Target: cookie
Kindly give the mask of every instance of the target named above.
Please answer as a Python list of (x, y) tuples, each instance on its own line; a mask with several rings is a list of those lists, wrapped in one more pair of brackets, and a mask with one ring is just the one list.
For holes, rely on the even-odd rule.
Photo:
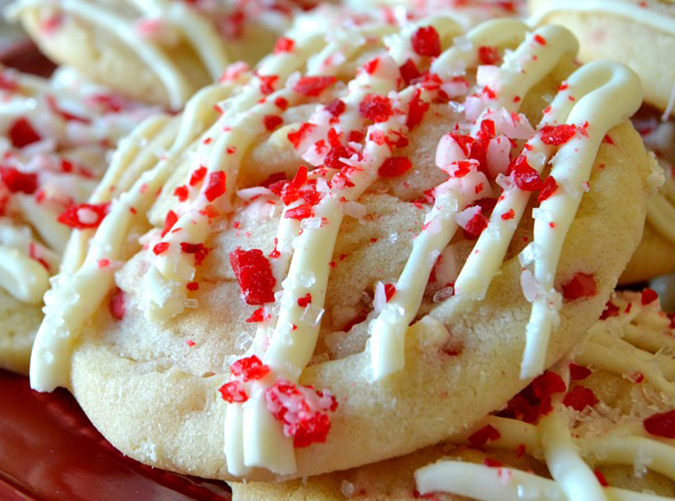
[(658, 162), (664, 170), (664, 179), (662, 187), (653, 197), (648, 206), (648, 213), (642, 240), (621, 278), (622, 283), (642, 282), (666, 274), (675, 272), (675, 181), (674, 177), (675, 153), (675, 119), (662, 120), (657, 111), (646, 107), (633, 120), (637, 130), (641, 133), (648, 149), (653, 152)]
[(226, 2), (167, 0), (136, 2), (109, 0), (65, 0), (56, 2), (27, 0), (14, 3), (9, 12), (12, 18), (19, 19), (43, 52), (60, 64), (71, 65), (90, 78), (138, 100), (155, 103), (178, 110), (200, 88), (217, 80), (230, 62), (241, 61), (252, 64), (272, 50), (278, 37), (290, 26), (293, 15), (313, 4), (292, 1), (268, 2), (264, 1)]
[[(645, 499), (675, 499), (675, 443), (672, 417), (675, 394), (675, 375), (672, 363), (674, 324), (658, 307), (658, 300), (651, 290), (640, 293), (616, 293), (609, 303), (602, 318), (590, 330), (584, 347), (569, 366), (568, 384), (552, 371), (539, 378), (505, 407), (469, 431), (445, 443), (418, 451), (410, 455), (347, 471), (279, 484), (263, 483), (231, 484), (234, 500), (340, 501), (351, 498), (369, 501), (432, 499), (522, 499), (525, 495), (546, 492), (539, 499), (553, 499), (554, 492), (567, 499), (575, 499), (574, 492), (588, 493), (606, 483), (615, 494), (621, 488), (626, 499), (631, 495), (625, 490), (649, 493)], [(551, 413), (560, 413), (571, 424), (568, 433), (588, 467), (574, 457), (578, 469), (565, 488), (565, 480), (558, 476), (556, 484), (549, 479), (556, 474), (554, 454), (541, 446), (551, 435)], [(439, 479), (434, 474), (443, 469), (446, 477)], [(651, 371), (647, 378), (641, 371)], [(562, 430), (569, 428), (565, 420)]]
[[(103, 206), (85, 204), (105, 170), (109, 155), (119, 139), (134, 127), (138, 121), (157, 110), (126, 101), (102, 88), (91, 85), (68, 69), (62, 69), (50, 80), (26, 75), (3, 68), (0, 72), (0, 131), (0, 153), (3, 159), (0, 169), (0, 311), (0, 367), (27, 374), (31, 346), (42, 317), (42, 296), (49, 286), (50, 276), (58, 272), (62, 253), (68, 240), (71, 227), (75, 224), (73, 216), (82, 211), (82, 217), (95, 221), (104, 214)], [(91, 202), (97, 205), (104, 199)]]
[[(40, 328), (31, 363), (31, 385), (41, 391), (68, 386), (94, 424), (122, 452), (154, 466), (215, 478), (288, 478), (344, 469), (411, 452), (466, 428), (513, 396), (571, 348), (599, 315), (641, 234), (653, 166), (628, 118), (641, 104), (638, 77), (619, 63), (598, 63), (578, 69), (572, 64), (577, 42), (566, 29), (550, 26), (531, 33), (521, 21), (497, 19), (465, 34), (452, 18), (440, 16), (412, 23), (350, 26), (322, 38), (298, 36), (288, 48), (264, 59), (254, 74), (232, 70), (220, 87), (232, 96), (215, 105), (222, 115), (187, 148), (171, 147), (173, 153), (112, 203), (79, 270), (62, 274), (46, 298), (46, 318)], [(196, 114), (187, 113), (182, 122), (191, 131)], [(609, 131), (615, 144), (602, 143)]]
[(570, 1), (548, 0), (530, 0), (528, 5), (531, 16), (530, 20), (533, 24), (554, 23), (567, 27), (578, 37), (580, 44), (579, 59), (584, 62), (606, 59), (618, 61), (628, 65), (642, 77), (645, 102), (671, 116), (675, 115), (675, 65), (663, 63), (672, 60), (672, 55), (675, 50), (675, 7), (672, 3), (655, 0), (640, 1), (636, 0), (576, 0)]

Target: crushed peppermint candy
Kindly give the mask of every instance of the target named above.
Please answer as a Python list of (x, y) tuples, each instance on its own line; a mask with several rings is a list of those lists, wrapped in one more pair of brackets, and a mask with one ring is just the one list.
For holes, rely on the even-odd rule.
[(247, 251), (238, 248), (230, 254), (230, 263), (238, 281), (246, 303), (250, 305), (260, 305), (274, 301), (274, 287), (276, 284), (276, 280), (273, 274), (269, 260), (265, 257), (262, 251), (258, 249), (247, 250)]
[(315, 390), (311, 387), (297, 386), (284, 380), (280, 380), (265, 390), (266, 407), (275, 418), (282, 423), (285, 436), (293, 438), (293, 445), (297, 448), (307, 447), (314, 443), (325, 443), (328, 434), (331, 426), (329, 412), (334, 412), (338, 407), (337, 399), (329, 393)]

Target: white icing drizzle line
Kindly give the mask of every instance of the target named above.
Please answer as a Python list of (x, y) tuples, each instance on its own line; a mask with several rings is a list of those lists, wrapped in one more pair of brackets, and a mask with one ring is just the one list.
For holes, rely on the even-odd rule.
[(542, 1), (528, 20), (531, 25), (536, 25), (546, 22), (546, 18), (553, 13), (569, 11), (578, 12), (591, 12), (599, 14), (608, 13), (614, 14), (651, 27), (675, 36), (675, 19), (662, 12), (657, 12), (645, 6), (641, 6), (641, 2), (634, 0), (621, 1), (617, 0), (578, 0), (574, 1), (552, 0)]
[[(424, 228), (414, 241), (412, 253), (396, 285), (396, 292), (380, 315), (371, 324), (371, 351), (373, 375), (376, 380), (402, 369), (404, 365), (404, 338), (405, 332), (419, 309), (429, 275), (435, 263), (435, 259), (451, 240), (456, 230), (455, 215), (476, 200), (483, 197), (488, 193), (474, 189), (481, 184), (489, 187), (489, 182), (483, 173), (475, 172), (460, 180), (452, 178), (443, 185), (436, 188), (437, 197), (433, 208), (427, 217)], [(531, 36), (529, 41), (520, 45), (516, 51), (506, 58), (500, 69), (500, 83), (496, 91), (496, 107), (512, 112), (518, 111), (520, 101), (514, 102), (514, 96), (524, 96), (531, 88), (554, 68), (565, 53), (576, 53), (577, 46), (575, 38), (567, 30), (553, 26), (545, 26)], [(482, 249), (474, 252), (475, 259), (469, 265), (481, 268), (473, 277), (483, 276), (487, 282), (485, 288), (500, 266), (508, 244), (516, 227), (501, 219), (501, 213), (508, 211), (496, 208), (488, 227), (483, 233), (483, 246), (489, 237), (493, 241), (487, 244), (488, 249), (496, 244), (495, 240), (502, 244), (504, 253), (493, 252), (492, 269), (485, 270)], [(493, 44), (490, 36), (493, 32), (480, 27), (466, 35), (473, 47), (472, 56), (462, 55), (462, 62), (474, 65), (478, 62), (477, 41)], [(513, 40), (514, 34), (503, 29), (496, 38), (500, 40)], [(483, 117), (488, 114), (489, 110), (476, 120), (473, 132), (474, 136), (478, 132)], [(522, 34), (525, 28), (515, 22), (510, 22), (516, 34)], [(532, 40), (535, 35), (543, 37), (547, 41), (545, 46)], [(521, 215), (528, 198), (527, 193), (519, 196), (522, 202)], [(443, 61), (450, 66), (456, 61), (447, 55)]]
[(521, 378), (531, 378), (541, 373), (544, 367), (549, 336), (557, 324), (560, 302), (556, 299), (559, 295), (553, 287), (559, 258), (567, 232), (575, 216), (582, 198), (583, 184), (588, 182), (597, 152), (602, 141), (609, 130), (631, 116), (641, 105), (641, 89), (639, 77), (625, 66), (610, 62), (600, 62), (587, 65), (576, 71), (568, 80), (570, 92), (577, 100), (567, 119), (567, 124), (583, 127), (587, 138), (578, 131), (575, 136), (558, 149), (550, 175), (554, 177), (559, 187), (553, 195), (541, 203), (539, 210), (540, 217), (535, 217), (533, 249), (534, 259), (534, 277), (543, 290), (533, 301), (532, 311), (526, 334), (526, 345), (521, 370)]
[[(279, 316), (263, 360), (274, 372), (290, 382), (296, 382), (313, 355), (320, 327), (319, 323), (303, 321), (305, 310), (297, 304), (298, 299), (308, 293), (312, 294), (312, 308), (323, 308), (333, 252), (344, 213), (344, 205), (359, 198), (378, 177), (378, 167), (393, 153), (387, 142), (378, 144), (371, 138), (381, 133), (389, 137), (407, 133), (407, 128), (395, 113), (387, 121), (371, 125), (366, 134), (366, 142), (356, 171), (349, 176), (350, 184), (332, 189), (314, 208), (314, 216), (322, 221), (320, 228), (305, 228), (295, 244), (286, 280), (282, 282), (283, 292)], [(264, 385), (256, 383), (249, 401), (243, 405), (228, 405), (225, 427), (225, 451), (229, 472), (236, 475), (245, 475), (253, 467), (265, 467), (278, 474), (291, 474), (297, 471), (292, 439), (284, 436), (281, 424), (272, 418), (264, 403)], [(343, 99), (345, 111), (336, 127), (336, 131), (345, 133), (362, 128), (365, 122), (358, 112), (359, 105), (365, 96), (371, 93), (387, 95), (405, 115), (414, 91), (413, 86), (394, 96), (399, 65), (413, 56), (410, 46), (410, 36), (418, 26), (432, 24), (442, 36), (458, 32), (459, 27), (447, 18), (439, 17), (410, 25), (400, 33), (384, 40), (387, 46), (397, 48), (389, 54), (381, 56), (376, 70), (372, 75), (362, 71), (350, 84), (349, 92)], [(328, 131), (327, 127), (322, 125), (320, 110), (310, 121)], [(298, 225), (286, 225), (289, 231), (299, 231)], [(280, 241), (284, 241), (291, 236), (279, 233)], [(307, 283), (301, 278), (310, 276), (314, 279)]]
[(675, 244), (675, 178), (667, 172), (664, 184), (660, 191), (650, 198), (648, 205), (647, 219), (656, 230), (673, 244)]
[[(544, 457), (554, 481), (508, 468), (497, 468), (445, 460), (418, 470), (415, 476), (420, 493), (446, 492), (486, 501), (509, 499), (573, 500), (578, 499), (665, 499), (658, 497), (612, 488), (602, 489), (591, 468), (600, 465), (616, 464), (632, 466), (642, 465), (675, 481), (675, 440), (652, 436), (638, 423), (614, 423), (610, 431), (598, 436), (571, 435), (569, 411), (561, 404), (564, 395), (558, 394), (554, 399), (552, 412), (535, 425), (513, 419), (491, 416), (458, 438), (459, 443), (469, 444), (468, 437), (476, 430), (488, 425), (497, 430), (499, 438), (486, 444), (485, 448), (515, 450), (522, 446), (533, 457)], [(609, 352), (616, 347), (629, 344), (621, 340), (623, 326), (633, 325), (643, 329), (646, 335), (657, 339), (656, 347), (667, 348), (666, 338), (673, 333), (668, 328), (669, 319), (659, 310), (657, 302), (646, 306), (640, 304), (640, 293), (622, 293), (614, 296), (610, 302), (619, 308), (617, 316), (598, 321), (589, 332), (584, 349), (574, 358), (576, 362), (622, 376), (642, 370), (651, 362), (653, 366), (650, 376), (643, 372), (644, 378), (660, 391), (659, 382), (675, 378), (675, 373), (667, 374), (662, 365), (659, 369), (658, 355), (643, 352), (647, 358), (636, 356), (636, 352), (622, 351), (625, 363), (615, 363), (616, 357)], [(592, 343), (601, 344), (602, 349), (588, 351), (587, 346)], [(650, 329), (656, 324), (663, 328), (657, 334)]]
[(136, 219), (147, 212), (172, 171), (180, 155), (197, 136), (206, 117), (213, 115), (214, 100), (220, 100), (234, 90), (234, 84), (227, 84), (218, 89), (208, 87), (197, 93), (186, 106), (179, 131), (171, 148), (155, 167), (142, 173), (134, 182), (132, 188), (113, 200), (108, 214), (103, 220), (91, 239), (89, 249), (81, 266), (73, 265), (76, 271), (55, 277), (53, 288), (45, 294), (45, 317), (38, 331), (31, 357), (30, 372), (31, 387), (38, 391), (51, 391), (59, 386), (68, 387), (70, 380), (70, 357), (85, 322), (96, 311), (113, 284), (115, 267), (111, 266), (100, 267), (98, 263), (102, 260), (114, 263), (120, 259), (129, 229)]
[[(567, 497), (563, 488), (554, 481), (512, 468), (491, 468), (481, 465), (456, 461), (444, 461), (421, 468), (414, 473), (419, 492), (423, 495), (435, 492), (450, 492), (481, 501), (521, 501), (525, 499), (536, 501), (558, 501)], [(671, 501), (671, 498), (608, 487), (607, 493), (613, 501)]]
[[(151, 71), (156, 74), (166, 89), (171, 107), (179, 110), (191, 96), (194, 90), (181, 70), (168, 54), (150, 39), (141, 35), (134, 29), (130, 20), (102, 7), (83, 0), (58, 0), (57, 4), (47, 3), (51, 9), (55, 7), (108, 32), (119, 39), (144, 62)], [(167, 2), (157, 0), (150, 2), (134, 2), (138, 7), (142, 5), (149, 9), (149, 13), (158, 15), (165, 14), (173, 25), (177, 27), (192, 44), (208, 69), (212, 77), (218, 77), (226, 67), (227, 59), (221, 42), (212, 25), (185, 6), (171, 2), (170, 9)], [(24, 11), (45, 6), (45, 0), (18, 0), (7, 9), (7, 18), (16, 19)]]
[(552, 402), (553, 410), (540, 421), (540, 437), (544, 452), (544, 457), (552, 477), (561, 487), (569, 500), (582, 499), (590, 501), (607, 501), (606, 497), (602, 487), (588, 465), (581, 459), (573, 442), (568, 424), (569, 418), (562, 404), (562, 398), (559, 394)]

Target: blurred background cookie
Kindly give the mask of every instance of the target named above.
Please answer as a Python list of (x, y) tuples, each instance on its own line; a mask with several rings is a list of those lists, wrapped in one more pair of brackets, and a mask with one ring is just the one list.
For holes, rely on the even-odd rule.
[(42, 296), (49, 287), (49, 277), (59, 271), (62, 255), (72, 227), (85, 227), (104, 217), (104, 206), (86, 204), (87, 200), (106, 170), (112, 149), (143, 117), (158, 111), (123, 99), (103, 88), (92, 85), (71, 70), (62, 68), (49, 80), (20, 73), (10, 69), (0, 69), (0, 245), (0, 367), (26, 373), (33, 339), (42, 318)]
[(252, 64), (273, 49), (276, 39), (290, 26), (293, 15), (313, 4), (283, 0), (273, 1), (233, 1), (218, 2), (203, 0), (188, 2), (180, 0), (154, 0), (147, 2), (123, 0), (66, 0), (52, 1), (20, 0), (10, 5), (7, 11), (12, 19), (19, 19), (43, 52), (59, 64), (71, 65), (90, 78), (135, 99), (163, 105), (178, 110), (200, 88), (217, 80), (230, 62), (242, 61)]

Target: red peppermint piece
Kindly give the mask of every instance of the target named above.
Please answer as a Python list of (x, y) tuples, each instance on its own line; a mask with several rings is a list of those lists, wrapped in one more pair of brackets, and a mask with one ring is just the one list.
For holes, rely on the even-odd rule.
[(19, 192), (27, 194), (33, 194), (37, 189), (38, 184), (37, 173), (24, 173), (13, 167), (5, 166), (0, 166), (0, 177), (7, 188), (10, 192), (15, 193)]
[(326, 89), (335, 83), (338, 80), (332, 76), (308, 76), (300, 79), (293, 88), (294, 91), (308, 97), (317, 97)]
[(569, 364), (570, 375), (572, 380), (581, 380), (585, 379), (590, 376), (592, 372), (589, 368), (573, 363)]
[(301, 143), (304, 139), (310, 132), (316, 128), (316, 125), (309, 123), (303, 123), (298, 130), (289, 132), (287, 136), (288, 139), (293, 145), (295, 149), (298, 149)]
[(466, 224), (466, 226), (464, 229), (464, 233), (466, 237), (471, 239), (478, 238), (487, 227), (488, 225), (488, 219), (482, 214), (482, 210), (478, 210), (469, 220)]
[(336, 118), (343, 114), (346, 109), (346, 104), (341, 99), (335, 99), (329, 103), (325, 106), (325, 110), (329, 113)]
[(125, 316), (126, 310), (124, 295), (123, 291), (118, 287), (116, 287), (111, 297), (110, 302), (110, 312), (114, 319), (118, 321), (122, 320)]
[(208, 254), (209, 250), (205, 247), (203, 243), (197, 243), (197, 244), (185, 242), (180, 242), (181, 252), (188, 254), (193, 254), (195, 261), (195, 266), (200, 266)]
[(658, 300), (658, 294), (653, 290), (649, 288), (646, 288), (642, 291), (641, 296), (641, 303), (644, 307), (645, 306), (654, 302)]
[(547, 371), (532, 381), (531, 385), (534, 396), (541, 398), (549, 396), (566, 390), (565, 383), (559, 375), (553, 372)]
[(586, 274), (578, 271), (567, 283), (561, 285), (563, 298), (566, 301), (570, 301), (583, 298), (592, 297), (598, 293), (596, 280), (593, 274)]
[(286, 52), (292, 52), (296, 43), (292, 39), (284, 37), (277, 38), (274, 48), (273, 53), (278, 54)]
[(259, 323), (263, 321), (264, 319), (264, 312), (263, 308), (260, 308), (255, 310), (253, 314), (247, 319), (244, 321), (247, 323)]
[(551, 145), (558, 145), (567, 143), (576, 133), (577, 129), (575, 125), (561, 124), (563, 125), (551, 126), (544, 126), (541, 130), (541, 139), (544, 144)]
[(220, 392), (223, 399), (230, 404), (235, 403), (243, 403), (248, 400), (248, 396), (245, 391), (244, 387), (242, 383), (238, 381), (233, 381), (225, 384), (219, 388), (219, 392)]
[(501, 56), (497, 47), (489, 46), (481, 46), (478, 50), (478, 54), (480, 63), (484, 65), (494, 65), (500, 62)]
[(403, 80), (406, 85), (410, 85), (416, 79), (420, 78), (421, 74), (415, 63), (409, 58), (399, 69)]
[(379, 175), (386, 178), (400, 176), (412, 168), (412, 164), (408, 157), (390, 157), (385, 160), (378, 170)]
[(502, 220), (513, 220), (515, 217), (515, 213), (514, 209), (509, 209), (509, 210), (502, 214), (501, 217)]
[(210, 203), (224, 194), (226, 190), (226, 174), (221, 171), (217, 171), (209, 174), (207, 187), (204, 192), (206, 198)]
[(367, 94), (359, 106), (359, 112), (363, 117), (376, 123), (379, 123), (387, 121), (393, 113), (390, 101), (386, 97), (374, 94)]
[(153, 248), (153, 252), (155, 255), (159, 255), (166, 251), (169, 247), (171, 245), (167, 242), (158, 242)]
[(538, 198), (538, 202), (540, 203), (546, 200), (555, 193), (558, 188), (557, 182), (553, 176), (548, 176), (544, 182), (542, 187)]
[(177, 214), (173, 211), (169, 210), (165, 218), (165, 223), (164, 228), (161, 235), (163, 237), (172, 229), (176, 222), (177, 222), (178, 218)]
[(497, 460), (488, 457), (483, 460), (483, 464), (488, 467), (495, 468), (500, 468), (504, 466), (505, 465), (501, 462)]
[(20, 117), (13, 122), (8, 132), (11, 143), (16, 148), (22, 148), (41, 140), (41, 136), (33, 127), (30, 121), (24, 117)]
[(187, 200), (188, 196), (188, 190), (187, 186), (183, 185), (176, 187), (173, 193), (173, 195), (177, 197), (180, 202), (183, 202)]
[(563, 404), (568, 407), (570, 407), (578, 411), (583, 411), (588, 406), (592, 407), (598, 403), (599, 401), (591, 389), (583, 386), (576, 386), (563, 398)]
[(546, 45), (546, 40), (541, 35), (537, 34), (535, 34), (533, 38), (534, 38), (535, 42), (543, 46)]
[(278, 75), (271, 75), (267, 76), (257, 75), (260, 82), (260, 90), (263, 95), (268, 95), (274, 92), (274, 88), (275, 84), (278, 79)]
[(262, 251), (258, 249), (254, 249), (246, 251), (239, 248), (230, 253), (230, 263), (237, 279), (247, 304), (252, 305), (260, 305), (274, 301), (274, 287), (276, 284), (276, 280), (273, 274), (269, 260), (265, 257)]
[(82, 229), (97, 228), (105, 217), (108, 209), (108, 204), (85, 204), (73, 205), (66, 209), (57, 219), (58, 222), (72, 228)]
[(468, 438), (469, 443), (474, 447), (479, 448), (483, 446), (489, 442), (499, 439), (501, 436), (498, 430), (491, 425), (487, 425), (474, 433)]
[(525, 156), (521, 155), (513, 161), (511, 168), (515, 184), (522, 190), (531, 192), (542, 189), (544, 185), (539, 173), (529, 165)]
[(299, 220), (302, 220), (311, 217), (313, 213), (312, 206), (309, 204), (303, 204), (299, 206), (288, 210), (284, 214), (284, 218)]
[(293, 438), (294, 447), (299, 448), (306, 447), (314, 443), (325, 443), (331, 424), (328, 413), (336, 410), (338, 406), (336, 399), (330, 394), (315, 390), (311, 387), (300, 387), (283, 380), (279, 380), (271, 387), (265, 390), (266, 406), (272, 415), (283, 424), (283, 430), (285, 435)]
[(376, 70), (379, 65), (380, 60), (379, 58), (375, 58), (363, 64), (363, 68), (366, 73), (372, 75)]
[(240, 359), (234, 362), (230, 367), (231, 374), (235, 377), (240, 378), (245, 382), (252, 380), (258, 380), (263, 378), (270, 372), (270, 368), (262, 363), (262, 361), (257, 356), (253, 355), (252, 356)]
[(421, 99), (421, 89), (416, 89), (410, 102), (408, 113), (406, 120), (406, 126), (411, 130), (413, 129), (422, 122), (430, 106), (430, 104)]
[(418, 55), (432, 57), (436, 57), (440, 55), (441, 51), (441, 41), (438, 33), (432, 25), (427, 27), (420, 27), (412, 36), (411, 40), (413, 49)]
[(612, 303), (610, 299), (606, 305), (605, 309), (601, 315), (600, 320), (605, 320), (612, 317), (616, 317), (619, 316), (619, 307), (613, 303)]
[(277, 115), (267, 115), (263, 118), (263, 122), (266, 129), (271, 132), (283, 124), (284, 122), (282, 117)]
[(304, 308), (308, 306), (312, 301), (312, 297), (310, 293), (307, 293), (306, 295), (300, 298), (298, 298), (297, 303), (301, 308)]
[(385, 284), (384, 287), (386, 302), (389, 302), (396, 292), (396, 288), (394, 284)]
[(341, 145), (334, 147), (328, 152), (324, 158), (324, 165), (329, 168), (336, 169), (341, 169), (349, 166), (343, 162), (342, 159), (349, 159), (352, 155), (352, 151)]
[(540, 416), (548, 414), (552, 410), (551, 399), (553, 394), (562, 392), (566, 390), (565, 384), (561, 377), (555, 373), (548, 371), (535, 379), (524, 390), (509, 401), (506, 409), (499, 413), (500, 416), (515, 419), (521, 419), (528, 423), (536, 423)]
[(597, 479), (599, 483), (602, 487), (608, 487), (609, 485), (602, 472), (598, 470), (594, 470), (593, 472)]
[(205, 166), (201, 166), (195, 170), (192, 174), (189, 181), (190, 186), (194, 186), (200, 182), (205, 178), (207, 172), (207, 168)]
[(651, 434), (657, 436), (671, 439), (675, 439), (675, 410), (665, 412), (652, 415), (643, 421), (643, 425), (646, 431)]

